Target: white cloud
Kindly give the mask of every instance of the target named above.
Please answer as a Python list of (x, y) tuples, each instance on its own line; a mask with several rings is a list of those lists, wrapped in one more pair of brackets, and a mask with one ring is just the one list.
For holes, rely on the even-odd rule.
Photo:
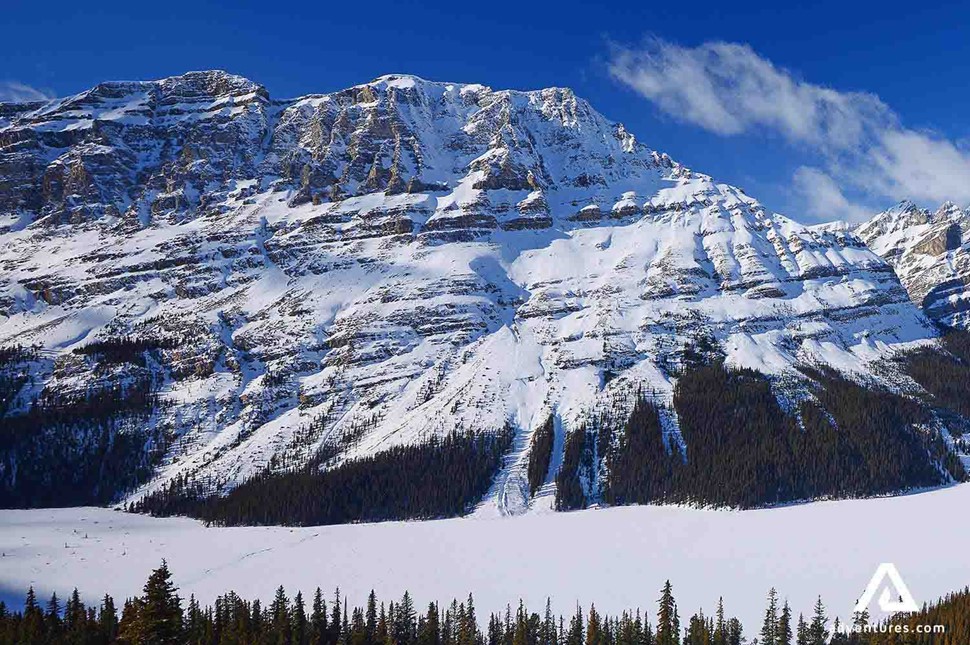
[(42, 101), (49, 100), (53, 97), (47, 92), (17, 81), (7, 80), (5, 81), (0, 81), (0, 102), (23, 102)]
[(771, 127), (792, 141), (841, 147), (855, 145), (869, 135), (872, 125), (892, 122), (894, 118), (890, 110), (874, 95), (863, 93), (842, 93), (823, 87), (798, 81), (788, 72), (759, 56), (747, 45), (721, 42), (706, 43), (695, 48), (688, 48), (656, 39), (640, 50), (616, 49), (610, 65), (612, 75), (658, 105), (667, 114), (723, 135), (738, 134), (756, 127)]
[(878, 169), (882, 192), (895, 196), (911, 196), (917, 199), (926, 199), (938, 202), (949, 200), (961, 202), (970, 202), (970, 150), (947, 140), (911, 130), (901, 129), (882, 132), (879, 145), (868, 150), (867, 155), (872, 167)]
[(661, 110), (672, 117), (724, 136), (770, 131), (781, 135), (789, 142), (819, 154), (825, 170), (804, 167), (795, 172), (795, 188), (802, 192), (818, 190), (809, 205), (819, 217), (826, 204), (831, 210), (826, 217), (858, 218), (858, 207), (848, 200), (833, 177), (839, 177), (844, 187), (880, 198), (970, 202), (970, 150), (938, 136), (903, 127), (898, 116), (875, 95), (863, 92), (845, 92), (802, 81), (741, 43), (709, 42), (690, 48), (655, 39), (638, 49), (615, 48), (610, 64), (611, 75), (654, 103)]
[(794, 187), (806, 204), (807, 214), (818, 219), (825, 220), (832, 219), (833, 215), (851, 222), (861, 222), (871, 217), (873, 213), (868, 208), (852, 202), (844, 195), (838, 183), (828, 174), (817, 168), (802, 166), (796, 170), (793, 177)]

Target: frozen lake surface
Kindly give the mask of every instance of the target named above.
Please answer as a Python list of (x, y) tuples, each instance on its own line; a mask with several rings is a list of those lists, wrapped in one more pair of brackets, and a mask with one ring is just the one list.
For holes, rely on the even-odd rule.
[(445, 602), (473, 591), (480, 616), (523, 598), (533, 611), (541, 611), (548, 595), (556, 611), (569, 615), (577, 601), (610, 613), (641, 606), (653, 615), (662, 582), (671, 579), (683, 620), (699, 608), (713, 613), (719, 595), (724, 595), (727, 612), (742, 619), (749, 639), (760, 629), (765, 595), (772, 585), (799, 611), (810, 613), (816, 594), (821, 594), (832, 615), (848, 617), (879, 562), (895, 563), (919, 604), (970, 584), (970, 553), (965, 546), (970, 530), (970, 485), (963, 485), (902, 497), (815, 503), (772, 509), (736, 512), (666, 507), (626, 507), (566, 513), (539, 512), (517, 517), (475, 517), (427, 522), (401, 522), (302, 528), (208, 528), (190, 519), (157, 519), (98, 508), (0, 511), (0, 598), (19, 607), (26, 586), (33, 584), (42, 600), (54, 590), (63, 598), (75, 585), (89, 602), (108, 592), (119, 602), (139, 592), (151, 569), (167, 558), (183, 597), (193, 592), (203, 603), (232, 588), (244, 597), (270, 599), (277, 585), (284, 584), (291, 596), (299, 587), (307, 597), (319, 585), (329, 594), (338, 585), (353, 603), (363, 604), (372, 587), (385, 602), (410, 589), (420, 607), (435, 599)]

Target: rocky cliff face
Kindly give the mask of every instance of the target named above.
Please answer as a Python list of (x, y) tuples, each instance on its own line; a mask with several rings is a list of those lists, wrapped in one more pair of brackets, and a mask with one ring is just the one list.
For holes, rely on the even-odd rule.
[(970, 295), (967, 288), (970, 283), (970, 209), (962, 209), (951, 202), (945, 203), (935, 211), (919, 208), (914, 203), (904, 201), (856, 228), (856, 232), (872, 249), (891, 264), (914, 302), (918, 304), (931, 319), (946, 326), (967, 329), (970, 324)]
[[(489, 432), (511, 426), (516, 438), (487, 504), (514, 513), (529, 504), (525, 452), (531, 433), (553, 415), (560, 452), (564, 433), (598, 410), (627, 406), (637, 390), (668, 404), (685, 353), (701, 346), (723, 354), (729, 364), (758, 369), (797, 390), (799, 362), (877, 377), (871, 365), (893, 350), (929, 342), (936, 333), (900, 284), (890, 265), (849, 231), (809, 229), (764, 208), (741, 190), (692, 171), (644, 145), (564, 88), (519, 92), (393, 76), (330, 94), (278, 102), (256, 83), (220, 72), (200, 72), (154, 82), (106, 83), (82, 94), (42, 105), (1, 106), (0, 134), (0, 345), (39, 345), (26, 381), (10, 391), (8, 414), (24, 412), (39, 395), (89, 392), (143, 378), (158, 392), (148, 417), (159, 467), (134, 498), (182, 474), (204, 477), (217, 489), (230, 488), (260, 471), (301, 465), (324, 445), (339, 461), (458, 430)], [(958, 237), (947, 225), (921, 248), (944, 256)], [(675, 415), (667, 415), (666, 440), (681, 442)], [(911, 295), (933, 290), (906, 282)], [(871, 240), (875, 224), (859, 233)]]

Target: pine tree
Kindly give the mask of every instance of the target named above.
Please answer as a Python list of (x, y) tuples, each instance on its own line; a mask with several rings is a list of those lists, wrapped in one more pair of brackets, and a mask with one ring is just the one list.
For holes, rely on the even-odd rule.
[(458, 645), (476, 645), (477, 637), (477, 619), (475, 609), (473, 595), (469, 593), (466, 603), (464, 615), (464, 621), (460, 624)]
[(792, 645), (792, 635), (791, 621), (792, 617), (790, 605), (786, 599), (778, 623), (778, 627), (776, 633), (776, 645)]
[(372, 589), (368, 597), (365, 621), (365, 627), (368, 641), (368, 645), (375, 645), (375, 638), (377, 630), (377, 599), (375, 591)]
[(501, 645), (504, 637), (501, 620), (497, 614), (491, 613), (489, 621), (486, 636), (486, 641), (487, 645)]
[(121, 617), (119, 624), (119, 638), (124, 641), (134, 643), (138, 643), (143, 639), (142, 628), (143, 626), (139, 615), (141, 611), (142, 601), (140, 598), (127, 599), (123, 606)]
[(83, 641), (85, 637), (87, 617), (87, 612), (82, 602), (77, 588), (74, 588), (65, 608), (64, 617), (64, 626), (66, 631), (70, 634), (69, 639), (76, 641)]
[(440, 645), (441, 641), (441, 636), (439, 620), (439, 612), (436, 604), (432, 602), (429, 605), (425, 616), (417, 635), (417, 645)]
[(44, 619), (47, 633), (53, 635), (59, 634), (61, 627), (61, 607), (55, 591), (48, 602)]
[(340, 611), (341, 607), (341, 598), (339, 587), (335, 589), (334, 603), (331, 614), (328, 631), (329, 633), (327, 641), (328, 645), (335, 645), (341, 640), (341, 628), (342, 624)]
[(173, 644), (182, 643), (182, 620), (181, 601), (176, 592), (167, 563), (163, 560), (160, 567), (154, 570), (145, 585), (142, 597), (135, 607), (134, 620), (129, 626), (126, 638), (151, 645)]
[(768, 605), (766, 609), (765, 616), (760, 634), (759, 645), (778, 645), (777, 635), (778, 627), (777, 591), (772, 587), (768, 594)]
[(725, 619), (723, 600), (723, 597), (719, 597), (717, 610), (715, 627), (712, 641), (713, 645), (726, 645), (727, 641), (727, 637)]
[(737, 618), (732, 618), (728, 623), (727, 633), (728, 633), (727, 639), (728, 645), (742, 645), (744, 641), (742, 626), (740, 622)]
[(292, 614), (292, 642), (296, 645), (308, 645), (308, 621), (305, 609), (305, 605), (302, 594), (299, 590), (294, 598)]
[(328, 631), (326, 603), (323, 599), (321, 589), (317, 587), (314, 594), (310, 622), (310, 628), (311, 634), (310, 641), (311, 645), (324, 645), (326, 641)]
[(552, 612), (551, 603), (551, 599), (547, 598), (544, 616), (539, 641), (541, 645), (556, 645), (556, 622)]
[(827, 628), (828, 619), (825, 613), (825, 608), (819, 595), (816, 604), (812, 621), (808, 631), (810, 645), (826, 645), (829, 637), (829, 632)]
[(205, 635), (205, 619), (200, 605), (194, 595), (195, 594), (191, 594), (189, 600), (185, 618), (185, 635), (188, 641), (194, 643), (201, 642)]
[(796, 640), (796, 645), (810, 645), (809, 629), (803, 614), (800, 613), (798, 621)]
[(272, 636), (272, 642), (278, 645), (285, 645), (291, 642), (291, 618), (289, 602), (282, 585), (278, 587), (275, 593), (274, 599), (269, 608), (270, 622), (269, 626)]
[(602, 638), (602, 626), (600, 617), (594, 606), (591, 604), (587, 622), (586, 637), (585, 641), (586, 645), (599, 645)]
[(712, 640), (712, 629), (701, 611), (691, 617), (688, 623), (687, 631), (683, 645), (708, 645)]
[(250, 614), (250, 623), (255, 634), (263, 634), (265, 630), (266, 622), (264, 613), (259, 599), (255, 599), (252, 604)]
[(577, 604), (576, 612), (571, 620), (566, 638), (566, 645), (584, 645), (584, 621), (581, 607)]
[(676, 606), (672, 592), (672, 585), (668, 579), (663, 586), (661, 597), (658, 602), (659, 606), (656, 633), (656, 641), (657, 645), (676, 645), (679, 641), (679, 626), (675, 624), (676, 612)]
[(107, 643), (113, 642), (117, 638), (118, 630), (118, 616), (112, 596), (106, 594), (103, 599), (98, 618), (99, 630), (102, 642)]
[(409, 592), (405, 591), (400, 603), (397, 605), (393, 632), (393, 636), (398, 645), (408, 645), (414, 640), (416, 615), (411, 597)]

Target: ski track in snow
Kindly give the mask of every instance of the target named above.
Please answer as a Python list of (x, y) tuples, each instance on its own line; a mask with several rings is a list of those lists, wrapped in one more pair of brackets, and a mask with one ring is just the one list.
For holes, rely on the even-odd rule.
[(473, 517), (425, 522), (398, 522), (299, 528), (277, 527), (208, 528), (189, 518), (157, 519), (98, 508), (0, 511), (0, 599), (19, 607), (27, 585), (33, 585), (42, 599), (53, 591), (65, 595), (76, 585), (88, 602), (110, 592), (118, 602), (138, 592), (153, 567), (166, 557), (184, 598), (193, 593), (205, 604), (231, 588), (245, 597), (267, 600), (281, 583), (291, 596), (299, 588), (307, 598), (318, 585), (330, 594), (337, 585), (355, 603), (363, 603), (372, 587), (384, 601), (398, 598), (406, 588), (421, 602), (462, 598), (472, 591), (482, 617), (522, 598), (536, 612), (550, 596), (556, 611), (569, 614), (577, 601), (610, 613), (637, 606), (654, 615), (660, 585), (671, 579), (684, 623), (699, 608), (712, 613), (721, 594), (729, 613), (743, 619), (749, 638), (759, 629), (766, 592), (774, 585), (798, 612), (809, 612), (817, 594), (821, 594), (831, 616), (846, 619), (879, 563), (894, 562), (920, 604), (970, 583), (970, 556), (960, 547), (970, 526), (970, 485), (959, 486), (899, 497), (826, 502), (750, 511), (719, 511), (669, 507), (628, 507), (565, 513), (535, 512), (515, 517)]

